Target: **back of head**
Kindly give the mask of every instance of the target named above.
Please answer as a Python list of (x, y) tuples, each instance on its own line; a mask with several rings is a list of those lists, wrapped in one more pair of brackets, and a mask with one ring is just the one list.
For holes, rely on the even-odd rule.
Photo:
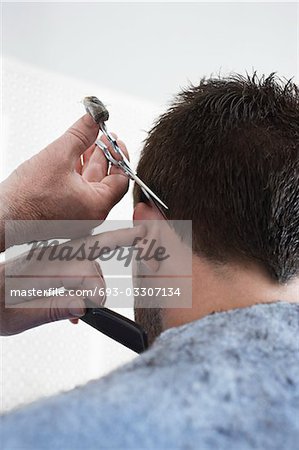
[[(198, 86), (193, 86), (179, 94), (167, 112), (160, 117), (148, 135), (137, 170), (139, 175), (169, 206), (168, 218), (192, 220), (193, 234), (193, 252), (215, 263), (225, 263), (231, 261), (252, 261), (261, 265), (273, 279), (282, 284), (299, 274), (299, 89), (294, 83), (281, 81), (273, 74), (259, 79), (255, 73), (251, 78), (234, 75), (227, 78), (203, 79)], [(142, 200), (140, 189), (135, 185), (134, 196), (135, 203)]]

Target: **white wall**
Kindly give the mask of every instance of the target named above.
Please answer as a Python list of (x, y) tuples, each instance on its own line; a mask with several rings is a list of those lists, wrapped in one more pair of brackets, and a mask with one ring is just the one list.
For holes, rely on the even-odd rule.
[(4, 42), (3, 49), (5, 53), (54, 71), (94, 82), (108, 88), (163, 103), (189, 79), (195, 82), (204, 74), (208, 75), (212, 72), (236, 70), (242, 72), (254, 68), (262, 72), (278, 71), (288, 77), (298, 74), (298, 19), (296, 3), (245, 3), (241, 2), (229, 3), (184, 3), (54, 3), (4, 4), (3, 9)]
[[(109, 125), (128, 145), (134, 165), (137, 162), (142, 140), (155, 117), (164, 107), (170, 96), (189, 80), (195, 83), (201, 76), (216, 72), (226, 73), (233, 70), (244, 73), (255, 68), (261, 73), (276, 71), (287, 77), (295, 76), (298, 81), (298, 12), (296, 3), (199, 3), (153, 4), (7, 3), (2, 6), (3, 18), (3, 126), (1, 144), (1, 175), (2, 179), (21, 162), (35, 153), (65, 130), (84, 111), (79, 101), (87, 94), (97, 95), (108, 104), (111, 115)], [(75, 327), (67, 321), (38, 328), (14, 337), (2, 339), (4, 409), (9, 409), (20, 404), (67, 389), (103, 374), (133, 357), (132, 353), (82, 323)], [(130, 219), (132, 211), (131, 198), (129, 194), (111, 213), (110, 218)]]

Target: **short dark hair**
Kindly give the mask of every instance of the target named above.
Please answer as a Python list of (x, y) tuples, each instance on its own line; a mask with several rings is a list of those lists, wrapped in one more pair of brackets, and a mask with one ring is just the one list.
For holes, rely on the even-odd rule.
[[(225, 78), (202, 79), (199, 84), (183, 90), (175, 99), (166, 113), (161, 116), (148, 134), (137, 169), (139, 175), (161, 198), (168, 206), (167, 216), (171, 219), (192, 219), (193, 229), (193, 251), (217, 263), (240, 260), (250, 260), (261, 264), (274, 280), (282, 284), (299, 274), (299, 89), (292, 81), (282, 80), (273, 73), (267, 77), (258, 77), (255, 72), (252, 76), (235, 74)], [(143, 201), (140, 189), (135, 184), (134, 193), (134, 202)]]

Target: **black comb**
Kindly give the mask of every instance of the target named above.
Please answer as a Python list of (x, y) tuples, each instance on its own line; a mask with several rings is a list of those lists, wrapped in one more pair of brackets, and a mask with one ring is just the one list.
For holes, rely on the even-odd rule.
[(109, 309), (103, 307), (101, 308), (87, 308), (86, 314), (82, 317), (80, 319), (104, 334), (118, 342), (137, 353), (141, 353), (148, 348), (148, 342), (146, 333), (140, 325), (129, 319)]

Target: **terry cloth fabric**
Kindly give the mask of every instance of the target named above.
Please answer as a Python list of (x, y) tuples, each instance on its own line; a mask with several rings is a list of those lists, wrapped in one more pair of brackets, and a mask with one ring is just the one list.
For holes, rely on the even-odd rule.
[(297, 450), (299, 441), (299, 305), (278, 302), (209, 315), (202, 319), (183, 326), (165, 331), (150, 349), (130, 363), (103, 378), (69, 392), (31, 405), (2, 417), (2, 449), (80, 449), (125, 448), (136, 449), (239, 449), (278, 449)]

